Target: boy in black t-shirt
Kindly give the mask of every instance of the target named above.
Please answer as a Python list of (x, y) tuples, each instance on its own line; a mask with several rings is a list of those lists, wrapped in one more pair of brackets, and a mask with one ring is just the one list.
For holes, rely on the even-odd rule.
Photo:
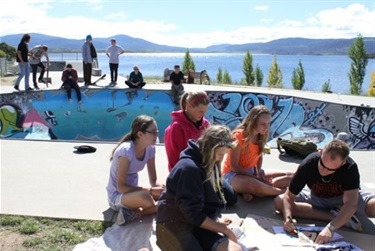
[(184, 92), (184, 88), (182, 83), (184, 79), (184, 74), (180, 71), (180, 67), (179, 65), (175, 65), (174, 68), (174, 72), (171, 73), (170, 78), (170, 82), (172, 83), (171, 88), (171, 96), (173, 101), (175, 105), (179, 105), (180, 99)]
[[(349, 148), (345, 142), (335, 139), (326, 145), (321, 152), (313, 153), (306, 157), (300, 165), (295, 173), (289, 186), (285, 193), (276, 197), (274, 203), (275, 209), (283, 213), (284, 221), (284, 229), (289, 232), (295, 231), (295, 221), (291, 216), (325, 221), (329, 221), (328, 225), (320, 232), (316, 240), (317, 243), (325, 243), (331, 241), (335, 230), (345, 225), (346, 226), (358, 231), (362, 230), (361, 224), (354, 214), (365, 215), (369, 217), (375, 217), (375, 195), (360, 190), (360, 177), (357, 165), (354, 160), (349, 157)], [(309, 189), (303, 189), (306, 184)]]

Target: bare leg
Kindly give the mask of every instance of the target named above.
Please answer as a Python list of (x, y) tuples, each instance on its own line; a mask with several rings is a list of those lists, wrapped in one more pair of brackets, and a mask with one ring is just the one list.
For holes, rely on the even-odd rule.
[(369, 200), (366, 206), (365, 211), (367, 216), (370, 217), (375, 217), (375, 198), (373, 198)]
[[(293, 207), (293, 215), (294, 217), (310, 219), (326, 221), (330, 221), (335, 217), (328, 211), (320, 210), (315, 208), (310, 204), (302, 202), (295, 202), (295, 207)], [(282, 212), (283, 212), (283, 204), (282, 199), (283, 195), (280, 195), (275, 198), (274, 202), (274, 206), (277, 211)]]
[(270, 171), (266, 171), (265, 173), (268, 180), (269, 178), (272, 182), (272, 186), (280, 188), (287, 188), (289, 185), (292, 178), (294, 174), (293, 172), (286, 172)]
[(273, 196), (278, 195), (284, 192), (284, 190), (264, 183), (254, 178), (248, 176), (242, 175), (236, 175), (233, 179), (231, 183), (232, 186), (234, 190), (238, 193), (244, 194), (248, 194), (260, 197), (267, 196)]
[(216, 251), (229, 251), (227, 250), (234, 251), (242, 251), (242, 249), (240, 245), (228, 239), (220, 243), (217, 247)]
[(122, 196), (122, 198), (121, 203), (125, 206), (129, 208), (129, 209), (136, 210), (143, 209), (138, 212), (142, 215), (154, 214), (155, 213), (157, 208), (155, 202), (149, 193), (148, 193), (144, 191), (136, 191), (134, 192), (127, 193)]

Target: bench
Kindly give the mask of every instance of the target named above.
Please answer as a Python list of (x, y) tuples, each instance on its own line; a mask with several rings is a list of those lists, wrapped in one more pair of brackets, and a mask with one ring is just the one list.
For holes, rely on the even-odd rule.
[[(200, 72), (195, 72), (191, 70), (190, 69), (187, 75), (186, 73), (184, 79), (183, 83), (195, 83), (196, 78), (197, 79), (199, 80), (199, 84), (204, 84), (209, 85), (210, 83), (210, 79), (205, 69)], [(163, 82), (170, 82), (169, 78), (171, 73), (175, 70), (169, 70), (167, 67), (164, 71), (164, 77)]]

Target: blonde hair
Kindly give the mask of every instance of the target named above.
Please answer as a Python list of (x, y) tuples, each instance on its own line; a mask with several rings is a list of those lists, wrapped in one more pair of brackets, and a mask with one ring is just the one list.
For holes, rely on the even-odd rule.
[[(254, 131), (254, 130), (258, 123), (258, 121), (261, 115), (270, 115), (271, 117), (271, 113), (266, 106), (262, 105), (257, 105), (252, 108), (245, 119), (234, 129), (234, 132), (241, 130), (243, 130), (245, 138), (245, 142), (244, 143), (245, 149), (247, 149), (250, 143), (251, 137)], [(267, 131), (264, 135), (258, 134), (257, 141), (256, 143), (258, 146), (259, 151), (260, 155), (264, 152), (264, 146), (265, 146), (269, 136), (269, 130), (267, 130)]]
[(235, 148), (236, 143), (233, 139), (231, 134), (231, 130), (226, 126), (220, 125), (214, 125), (207, 128), (202, 134), (197, 141), (197, 144), (201, 151), (203, 157), (202, 162), (202, 166), (205, 170), (208, 177), (210, 177), (214, 169), (215, 164), (220, 164), (215, 162), (215, 158), (216, 150), (220, 147), (227, 147), (231, 149)]
[(149, 127), (152, 123), (156, 123), (154, 118), (151, 117), (147, 115), (138, 115), (133, 121), (131, 127), (131, 131), (124, 135), (117, 145), (112, 151), (111, 155), (110, 156), (110, 161), (114, 160), (113, 159), (114, 153), (119, 146), (121, 144), (126, 141), (134, 141), (138, 138), (137, 133), (140, 131), (144, 133), (146, 132)]
[(209, 105), (210, 101), (206, 92), (204, 91), (188, 91), (190, 92), (185, 92), (182, 96), (180, 101), (180, 105), (182, 110), (186, 110), (187, 103), (194, 107), (198, 106), (199, 105)]

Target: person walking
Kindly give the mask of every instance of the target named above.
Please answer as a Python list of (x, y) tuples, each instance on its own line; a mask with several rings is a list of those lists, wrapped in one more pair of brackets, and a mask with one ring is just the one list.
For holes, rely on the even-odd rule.
[(20, 82), (24, 77), (25, 87), (25, 91), (29, 91), (34, 90), (29, 86), (29, 82), (30, 66), (28, 61), (28, 57), (30, 54), (28, 47), (28, 43), (30, 42), (31, 38), (32, 37), (28, 34), (24, 34), (17, 48), (17, 55), (16, 59), (18, 63), (20, 72), (19, 73), (18, 77), (16, 80), (14, 87), (15, 90), (20, 91), (19, 86)]
[(117, 84), (118, 71), (119, 63), (119, 55), (125, 53), (125, 50), (121, 47), (116, 44), (116, 40), (117, 39), (113, 38), (109, 41), (111, 42), (111, 46), (109, 46), (106, 50), (106, 55), (108, 56), (109, 60), (109, 65), (111, 78), (111, 82), (110, 85), (112, 86), (116, 86)]
[(87, 35), (86, 38), (86, 40), (82, 47), (83, 70), (84, 81), (84, 85), (87, 86), (93, 84), (91, 83), (92, 69), (93, 58), (92, 55), (92, 37), (91, 35)]
[(63, 88), (66, 89), (69, 102), (73, 102), (71, 96), (71, 89), (74, 89), (76, 93), (78, 102), (80, 104), (82, 104), (81, 98), (81, 94), (80, 89), (78, 85), (78, 75), (76, 70), (74, 69), (73, 68), (71, 64), (67, 64), (66, 69), (63, 71), (61, 80), (63, 81)]
[[(35, 90), (39, 90), (38, 82), (41, 83), (45, 83), (43, 79), (44, 74), (49, 65), (50, 65), (49, 58), (47, 51), (48, 51), (48, 47), (45, 45), (38, 45), (33, 47), (30, 52), (29, 61), (32, 71), (32, 77)], [(47, 67), (42, 63), (41, 59), (44, 55), (47, 61)], [(40, 66), (41, 70), (37, 83), (36, 77), (37, 79), (37, 70)]]

